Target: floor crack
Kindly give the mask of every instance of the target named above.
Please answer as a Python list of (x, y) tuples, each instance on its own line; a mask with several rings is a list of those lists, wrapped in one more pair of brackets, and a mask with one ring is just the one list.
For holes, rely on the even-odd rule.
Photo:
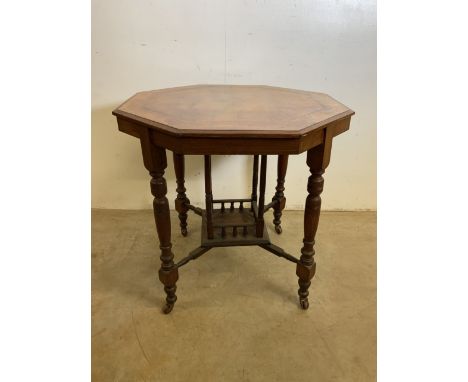
[(146, 354), (142, 345), (136, 329), (136, 323), (135, 325), (133, 310), (132, 311), (132, 322), (134, 330), (135, 335), (137, 339), (139, 346), (144, 357), (148, 363), (150, 366), (151, 364), (147, 355)]

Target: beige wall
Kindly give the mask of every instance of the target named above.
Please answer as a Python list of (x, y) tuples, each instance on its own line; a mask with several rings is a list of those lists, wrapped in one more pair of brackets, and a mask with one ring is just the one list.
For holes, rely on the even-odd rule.
[[(94, 0), (92, 7), (92, 206), (98, 208), (139, 209), (152, 207), (148, 175), (143, 167), (138, 140), (119, 132), (111, 110), (137, 91), (201, 83), (262, 84), (326, 92), (356, 111), (351, 124), (351, 130), (335, 139), (331, 163), (325, 175), (323, 209), (376, 209), (376, 2), (351, 0), (333, 1), (306, 1), (292, 0), (258, 1), (251, 0), (237, 1), (176, 1)], [(214, 197), (241, 197), (249, 195), (251, 157), (218, 156), (213, 158)], [(290, 158), (286, 182), (287, 209), (303, 208), (308, 174), (304, 154)], [(189, 156), (186, 161), (188, 196), (194, 204), (201, 205), (203, 201), (202, 158)], [(267, 185), (267, 200), (274, 192), (276, 157), (269, 157)], [(172, 156), (168, 151), (168, 198), (175, 199), (175, 186)]]

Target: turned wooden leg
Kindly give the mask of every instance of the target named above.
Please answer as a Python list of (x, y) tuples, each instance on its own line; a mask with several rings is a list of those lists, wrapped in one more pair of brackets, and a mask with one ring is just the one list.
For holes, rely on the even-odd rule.
[(180, 224), (181, 232), (183, 236), (187, 236), (187, 218), (188, 206), (190, 202), (186, 195), (186, 189), (184, 185), (185, 181), (184, 178), (185, 170), (184, 155), (173, 152), (173, 156), (174, 166), (176, 176), (177, 188), (177, 197), (175, 200), (175, 208), (178, 213)]
[(205, 192), (205, 197), (206, 209), (205, 207), (206, 215), (206, 221), (207, 235), (208, 239), (213, 239), (214, 235), (213, 230), (213, 222), (212, 218), (213, 204), (212, 188), (211, 169), (211, 155), (205, 155), (204, 158)]
[(252, 182), (252, 186), (251, 201), (252, 199), (251, 207), (251, 211), (255, 211), (254, 210), (253, 204), (257, 202), (257, 193), (258, 177), (258, 173), (259, 155), (254, 155), (253, 160)]
[(178, 270), (174, 265), (171, 240), (171, 234), (170, 217), (168, 199), (166, 198), (167, 188), (163, 170), (156, 172), (149, 172), (152, 177), (151, 182), (151, 190), (154, 197), (153, 203), (154, 215), (160, 242), (161, 256), (161, 267), (159, 271), (159, 279), (164, 285), (164, 289), (167, 295), (166, 300), (166, 305), (164, 309), (164, 313), (168, 313), (172, 311), (174, 305), (177, 299), (176, 293), (176, 283), (178, 279)]
[(145, 131), (140, 137), (145, 166), (149, 171), (151, 178), (150, 184), (151, 188), (151, 192), (154, 197), (153, 204), (154, 216), (161, 249), (161, 267), (159, 271), (159, 279), (163, 283), (166, 294), (166, 305), (163, 310), (166, 314), (172, 311), (174, 305), (177, 299), (176, 292), (176, 283), (178, 279), (178, 270), (173, 261), (174, 257), (172, 252), (170, 215), (168, 199), (166, 198), (167, 190), (166, 180), (164, 178), (164, 172), (167, 165), (165, 149), (160, 147), (156, 146), (151, 142), (149, 132)]
[(264, 229), (264, 211), (265, 195), (266, 181), (267, 159), (267, 155), (261, 155), (260, 176), (260, 193), (259, 198), (258, 213), (256, 225), (256, 237), (263, 237)]
[(298, 282), (299, 286), (298, 295), (299, 293), (300, 304), (303, 309), (307, 309), (309, 305), (308, 298), (309, 293), (308, 290), (311, 284), (311, 280), (315, 274), (316, 266), (314, 258), (315, 252), (314, 248), (315, 240), (315, 236), (318, 224), (321, 204), (321, 199), (320, 195), (323, 189), (323, 185), (324, 181), (322, 175), (324, 170), (311, 170), (311, 175), (308, 181), (308, 194), (306, 201), (304, 217), (304, 233), (303, 246), (301, 250), (301, 254), (300, 261), (297, 265), (296, 273), (299, 278)]
[(278, 155), (277, 177), (277, 181), (276, 192), (272, 200), (277, 202), (273, 207), (274, 213), (273, 211), (274, 218), (273, 222), (275, 226), (275, 231), (280, 235), (282, 231), (281, 222), (282, 210), (284, 209), (286, 201), (284, 194), (285, 187), (284, 186), (287, 167), (288, 161), (288, 155)]
[(301, 252), (300, 262), (297, 264), (296, 273), (299, 279), (298, 281), (299, 287), (298, 292), (300, 304), (303, 309), (308, 309), (309, 305), (308, 297), (311, 280), (315, 276), (316, 266), (314, 258), (315, 252), (314, 248), (316, 231), (318, 227), (321, 204), (321, 199), (320, 195), (323, 190), (324, 180), (322, 176), (329, 162), (331, 147), (331, 142), (333, 135), (332, 130), (325, 131), (325, 142), (318, 146), (307, 151), (307, 164), (311, 174), (308, 179), (307, 189), (308, 193), (305, 205), (304, 218), (304, 234), (303, 245)]

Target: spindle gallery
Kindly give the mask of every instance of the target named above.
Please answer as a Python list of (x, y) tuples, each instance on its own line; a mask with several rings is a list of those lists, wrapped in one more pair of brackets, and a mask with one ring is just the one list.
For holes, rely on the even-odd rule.
[[(161, 249), (159, 277), (167, 296), (164, 313), (171, 312), (177, 299), (176, 288), (180, 268), (215, 247), (238, 246), (258, 246), (275, 255), (295, 263), (299, 287), (298, 293), (300, 306), (306, 310), (309, 306), (309, 288), (316, 269), (314, 243), (319, 220), (325, 168), (329, 165), (333, 138), (349, 129), (350, 120), (354, 112), (326, 94), (267, 86), (225, 85), (197, 85), (137, 93), (112, 112), (117, 118), (119, 130), (140, 139), (144, 165), (149, 173), (155, 220)], [(304, 238), (300, 258), (288, 253), (270, 242), (264, 218), (266, 212), (273, 210), (273, 223), (277, 234), (282, 234), (281, 216), (286, 203), (285, 182), (289, 155), (295, 155), (307, 151), (306, 164), (310, 174), (304, 188), (306, 196), (304, 215)], [(232, 199), (214, 198), (212, 188), (211, 155), (249, 155), (253, 157), (251, 197)], [(176, 263), (172, 251), (169, 203), (166, 197), (167, 187), (164, 175), (167, 165), (166, 150), (172, 151), (177, 184), (175, 206), (180, 222), (182, 236), (188, 235), (188, 212), (191, 211), (202, 218), (201, 245)], [(186, 195), (184, 155), (204, 155), (205, 210), (193, 206)], [(268, 155), (277, 155), (276, 191), (271, 202), (265, 205), (265, 195)]]

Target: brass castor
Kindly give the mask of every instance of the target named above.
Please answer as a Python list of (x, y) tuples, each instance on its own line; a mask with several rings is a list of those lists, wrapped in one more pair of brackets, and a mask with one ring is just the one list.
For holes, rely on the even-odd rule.
[(165, 307), (163, 308), (163, 312), (164, 314), (168, 314), (173, 310), (174, 304), (172, 304), (166, 303)]
[(182, 234), (185, 238), (188, 234), (188, 232), (186, 228), (182, 228), (181, 231)]
[(276, 227), (275, 225), (275, 230), (277, 234), (281, 234), (282, 233), (282, 229), (281, 225), (277, 225)]
[(302, 300), (300, 300), (300, 304), (302, 309), (305, 310), (307, 310), (309, 307), (309, 303), (307, 298)]

